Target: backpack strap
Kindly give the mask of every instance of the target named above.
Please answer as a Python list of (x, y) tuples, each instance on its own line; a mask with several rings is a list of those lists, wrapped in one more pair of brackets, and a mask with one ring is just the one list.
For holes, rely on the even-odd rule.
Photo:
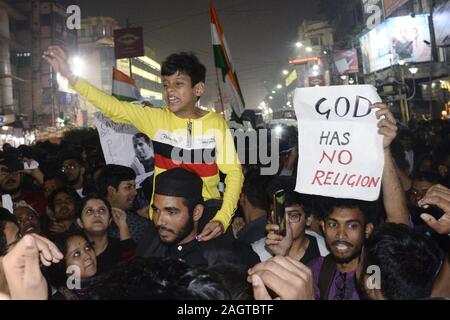
[(336, 263), (331, 255), (332, 254), (328, 254), (324, 259), (321, 269), (320, 269), (318, 285), (320, 292), (320, 299), (323, 300), (328, 300), (329, 293), (336, 269)]

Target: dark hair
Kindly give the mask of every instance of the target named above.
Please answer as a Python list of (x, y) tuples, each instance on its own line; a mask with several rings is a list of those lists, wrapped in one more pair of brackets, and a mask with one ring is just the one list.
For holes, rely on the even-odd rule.
[(137, 257), (129, 261), (117, 265), (109, 275), (105, 277), (103, 281), (92, 286), (89, 291), (92, 299), (107, 300), (133, 300), (137, 299), (152, 300), (203, 300), (207, 299), (220, 300), (229, 299), (230, 295), (220, 282), (214, 279), (209, 272), (190, 266), (184, 262), (172, 259), (148, 258)]
[(1, 207), (0, 208), (0, 256), (2, 256), (6, 255), (7, 251), (7, 242), (6, 237), (4, 233), (4, 230), (7, 222), (13, 223), (20, 229), (18, 222), (16, 217), (6, 209)]
[(72, 231), (70, 232), (66, 232), (59, 235), (53, 238), (52, 240), (64, 257), (65, 258), (56, 264), (52, 264), (48, 269), (48, 274), (50, 281), (53, 286), (59, 287), (64, 285), (67, 278), (66, 269), (67, 271), (65, 256), (66, 258), (67, 252), (68, 242), (70, 238), (76, 237), (80, 237), (84, 239), (93, 247), (93, 243), (89, 240), (86, 234), (82, 231)]
[(136, 174), (132, 168), (126, 166), (111, 164), (107, 164), (104, 168), (98, 178), (97, 182), (99, 194), (104, 197), (106, 197), (108, 193), (108, 187), (111, 186), (117, 190), (121, 182), (124, 181), (134, 180), (136, 178)]
[(375, 223), (376, 221), (374, 216), (376, 211), (376, 201), (374, 202), (353, 199), (335, 198), (327, 197), (323, 197), (322, 208), (322, 215), (321, 219), (325, 219), (329, 217), (335, 208), (342, 208), (359, 209), (362, 213), (364, 217), (364, 224), (366, 225), (369, 223)]
[(244, 183), (243, 185), (242, 192), (247, 198), (251, 205), (256, 208), (268, 211), (270, 207), (269, 204), (269, 200), (266, 194), (266, 189), (269, 181), (267, 176), (260, 176), (258, 170), (249, 170), (245, 175)]
[(298, 204), (298, 205), (302, 206), (305, 212), (307, 218), (311, 213), (312, 209), (312, 199), (309, 195), (303, 194), (298, 193), (292, 190), (290, 190), (285, 193), (285, 207), (287, 207)]
[(56, 195), (60, 193), (64, 193), (68, 195), (74, 199), (76, 212), (77, 212), (81, 209), (82, 201), (81, 197), (79, 195), (73, 188), (65, 186), (64, 186), (54, 190), (50, 195), (48, 201), (48, 205), (51, 210), (54, 211), (54, 202)]
[(165, 61), (163, 61), (161, 69), (161, 76), (170, 76), (174, 74), (178, 71), (187, 74), (191, 79), (191, 83), (192, 87), (201, 82), (205, 82), (206, 74), (206, 67), (200, 63), (196, 55), (193, 53), (179, 52), (181, 53), (175, 53), (168, 56)]
[(438, 174), (434, 172), (426, 171), (422, 171), (424, 172), (417, 172), (413, 175), (412, 180), (415, 181), (426, 181), (432, 183), (438, 183), (440, 178)]
[(77, 162), (78, 164), (79, 165), (84, 167), (85, 166), (84, 162), (81, 157), (81, 152), (69, 149), (70, 150), (65, 150), (60, 154), (59, 159), (60, 164), (62, 165), (63, 162), (67, 160), (73, 160)]
[(374, 231), (365, 244), (364, 255), (364, 271), (369, 266), (374, 265), (379, 266), (381, 279), (381, 292), (386, 299), (406, 299), (408, 300), (426, 298), (430, 296), (432, 288), (433, 282), (439, 271), (442, 261), (440, 252), (437, 246), (430, 239), (407, 226), (402, 224), (386, 223), (374, 230)]
[(82, 199), (82, 204), (81, 208), (78, 212), (78, 218), (82, 219), (82, 212), (88, 201), (93, 199), (97, 199), (103, 201), (105, 205), (108, 209), (110, 217), (112, 217), (112, 208), (110, 202), (105, 198), (99, 195), (95, 194), (89, 194), (89, 195)]
[(141, 138), (143, 138), (148, 145), (150, 142), (150, 140), (148, 136), (140, 132), (136, 133), (133, 137), (133, 140)]

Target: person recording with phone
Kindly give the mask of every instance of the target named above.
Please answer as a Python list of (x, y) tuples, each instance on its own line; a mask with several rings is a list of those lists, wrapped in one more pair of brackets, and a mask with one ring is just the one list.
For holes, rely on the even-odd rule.
[(273, 209), (270, 214), (266, 227), (267, 235), (265, 241), (265, 249), (272, 255), (288, 256), (305, 264), (321, 255), (316, 239), (312, 236), (305, 233), (307, 226), (311, 223), (310, 214), (310, 201), (306, 196), (289, 189), (285, 190), (281, 189), (276, 192), (273, 197)]

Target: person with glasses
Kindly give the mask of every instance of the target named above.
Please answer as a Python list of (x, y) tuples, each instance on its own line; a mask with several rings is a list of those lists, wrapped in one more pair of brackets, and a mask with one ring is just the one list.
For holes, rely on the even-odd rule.
[(305, 264), (321, 256), (316, 238), (305, 233), (306, 228), (310, 223), (310, 199), (303, 195), (291, 190), (287, 190), (285, 194), (285, 212), (286, 234), (285, 236), (278, 234), (279, 226), (275, 224), (266, 224), (266, 230), (268, 233), (265, 239), (265, 247), (272, 256), (278, 255), (290, 257)]
[(89, 181), (87, 181), (85, 176), (86, 170), (80, 155), (77, 152), (69, 150), (62, 153), (60, 158), (61, 166), (60, 168), (64, 178), (67, 185), (71, 187), (82, 197), (92, 191), (90, 188)]
[[(130, 234), (127, 223), (127, 214), (123, 210), (116, 208), (112, 208), (108, 200), (100, 196), (94, 195), (90, 195), (83, 199), (83, 204), (81, 209), (78, 213), (78, 217), (77, 222), (79, 227), (83, 229), (88, 238), (93, 244), (97, 261), (97, 273), (101, 274), (111, 269), (122, 260), (130, 258), (135, 255), (136, 244), (133, 240)], [(120, 239), (114, 238), (108, 236), (108, 230), (113, 220), (119, 229)]]

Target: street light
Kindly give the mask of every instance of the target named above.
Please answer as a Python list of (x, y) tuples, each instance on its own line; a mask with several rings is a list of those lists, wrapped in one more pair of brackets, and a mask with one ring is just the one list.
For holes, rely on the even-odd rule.
[(313, 67), (314, 72), (315, 71), (318, 71), (319, 69), (319, 65), (315, 64)]
[(418, 68), (416, 67), (410, 67), (409, 69), (410, 73), (414, 76), (418, 71)]
[(275, 94), (277, 92), (274, 90), (272, 90), (272, 94)]
[(406, 62), (405, 60), (401, 59), (399, 61), (398, 59), (398, 63), (400, 66), (404, 66)]
[(282, 73), (284, 75), (288, 75), (289, 73), (289, 71), (287, 70), (283, 70)]
[(319, 74), (319, 72), (318, 71), (314, 71), (312, 72), (313, 76), (318, 76)]
[(269, 99), (272, 100), (274, 98), (271, 96), (269, 96)]
[(310, 47), (307, 47), (306, 50), (307, 52), (311, 52), (314, 50)]
[(300, 42), (296, 42), (296, 44), (295, 44), (297, 48), (300, 48), (304, 45)]
[(278, 89), (282, 89), (283, 86), (280, 84), (279, 84), (275, 87)]

